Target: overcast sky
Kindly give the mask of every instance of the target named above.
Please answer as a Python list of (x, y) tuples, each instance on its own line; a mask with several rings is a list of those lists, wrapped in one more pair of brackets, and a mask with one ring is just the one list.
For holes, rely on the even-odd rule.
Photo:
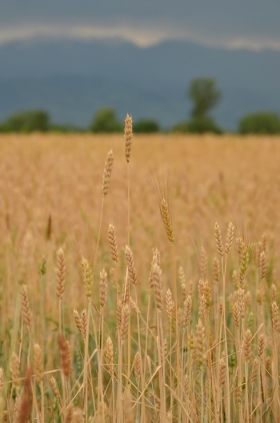
[(118, 37), (144, 47), (154, 44), (163, 40), (176, 39), (191, 41), (205, 45), (229, 48), (246, 48), (256, 50), (266, 48), (280, 50), (280, 0), (126, 0), (1, 0), (0, 15), (0, 44), (11, 41), (35, 39), (39, 37), (50, 38), (94, 39), (95, 38)]

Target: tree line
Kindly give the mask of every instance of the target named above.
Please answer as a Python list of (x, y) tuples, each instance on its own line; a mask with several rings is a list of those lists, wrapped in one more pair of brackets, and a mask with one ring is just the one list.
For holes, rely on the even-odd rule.
[[(0, 123), (0, 132), (4, 133), (13, 132), (27, 133), (36, 131), (45, 132), (49, 131), (64, 132), (82, 132), (105, 133), (114, 133), (123, 131), (123, 123), (119, 120), (115, 110), (109, 107), (98, 110), (87, 128), (79, 128), (69, 125), (65, 125), (53, 124), (48, 113), (43, 110), (32, 110), (19, 112), (7, 117), (4, 121)], [(188, 88), (187, 93), (192, 103), (191, 115), (189, 119), (178, 123), (167, 132), (190, 133), (211, 133), (222, 134), (224, 131), (216, 122), (210, 114), (211, 110), (218, 105), (223, 96), (214, 79), (210, 78), (197, 78), (192, 80)], [(246, 115), (240, 119), (238, 126), (238, 132), (241, 134), (248, 134), (252, 133), (261, 134), (280, 134), (280, 117), (275, 113), (262, 111)], [(133, 128), (135, 133), (154, 133), (162, 131), (158, 122), (152, 119), (142, 119), (134, 122)]]

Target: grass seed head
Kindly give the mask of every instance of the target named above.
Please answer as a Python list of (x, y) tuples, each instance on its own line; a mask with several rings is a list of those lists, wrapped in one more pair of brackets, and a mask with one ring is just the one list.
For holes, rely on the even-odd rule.
[(111, 177), (113, 166), (114, 159), (113, 152), (114, 151), (110, 150), (107, 155), (104, 171), (103, 178), (103, 184), (102, 189), (104, 198), (107, 195), (109, 187)]
[(226, 364), (225, 359), (223, 356), (220, 360), (219, 365), (219, 385), (221, 389), (225, 383), (226, 375)]
[(122, 328), (121, 327), (122, 319), (122, 301), (118, 300), (116, 312), (117, 328), (118, 329)]
[(72, 369), (71, 368), (71, 360), (69, 342), (65, 339), (64, 335), (60, 334), (58, 337), (58, 343), (60, 355), (61, 365), (62, 370), (65, 377), (68, 377), (70, 374)]
[(64, 252), (62, 248), (58, 248), (60, 249), (57, 252), (57, 282), (56, 291), (57, 297), (61, 300), (62, 300), (63, 295), (65, 288), (65, 268), (66, 270), (65, 263), (65, 259)]
[(265, 339), (263, 334), (261, 334), (259, 338), (258, 351), (258, 355), (261, 360), (262, 357), (264, 352), (265, 344)]
[(81, 317), (82, 333), (83, 338), (84, 340), (86, 339), (87, 323), (87, 311), (85, 308), (82, 312)]
[(59, 404), (60, 402), (60, 398), (59, 389), (57, 383), (55, 379), (52, 375), (51, 375), (47, 377), (47, 380), (50, 385), (50, 386), (55, 397)]
[(125, 144), (125, 155), (127, 163), (131, 162), (130, 161), (131, 151), (133, 132), (132, 127), (132, 117), (127, 114), (125, 120), (124, 134)]
[(174, 242), (174, 237), (171, 218), (169, 207), (169, 206), (165, 198), (162, 198), (160, 202), (160, 211), (162, 219), (166, 232), (168, 239), (173, 245)]
[(128, 331), (129, 317), (129, 305), (125, 303), (122, 309), (121, 327), (121, 338), (124, 339), (127, 335)]
[(31, 326), (31, 314), (29, 302), (28, 292), (27, 287), (26, 285), (22, 285), (21, 290), (21, 298), (22, 312), (23, 320), (26, 326), (30, 328)]
[(203, 281), (206, 277), (207, 269), (207, 256), (206, 252), (202, 246), (200, 257), (200, 277)]
[(172, 293), (170, 289), (168, 289), (166, 293), (166, 306), (167, 316), (168, 314), (170, 324), (172, 324), (174, 320), (175, 316), (175, 303), (173, 300)]
[(39, 344), (34, 344), (34, 366), (36, 379), (38, 383), (39, 385), (43, 379), (44, 373), (43, 356), (41, 348)]
[(99, 297), (100, 307), (101, 312), (103, 312), (107, 298), (108, 283), (107, 278), (107, 273), (104, 268), (102, 270), (100, 273), (99, 293)]
[(117, 266), (119, 259), (118, 254), (117, 241), (116, 243), (115, 227), (111, 224), (109, 224), (108, 233), (108, 237), (111, 254), (112, 259), (115, 265), (116, 266)]
[(213, 262), (213, 281), (214, 283), (218, 283), (220, 279), (220, 264), (218, 259), (216, 258), (218, 257), (214, 257)]
[(134, 358), (133, 367), (135, 376), (138, 383), (139, 383), (141, 375), (141, 357), (139, 351), (137, 351)]
[(265, 280), (266, 276), (267, 268), (267, 261), (266, 254), (263, 250), (260, 254), (260, 275), (262, 280)]
[(243, 289), (244, 287), (244, 281), (245, 273), (247, 269), (249, 261), (249, 245), (245, 244), (242, 240), (240, 247), (240, 258), (239, 256), (240, 262), (240, 266), (239, 275), (240, 285)]
[(234, 235), (234, 227), (232, 223), (233, 222), (230, 222), (227, 229), (227, 234), (225, 248), (225, 254), (228, 255), (231, 248)]
[(202, 294), (199, 299), (199, 309), (198, 314), (200, 319), (203, 319), (204, 313), (205, 315), (206, 307), (206, 299), (204, 294)]
[(277, 304), (276, 301), (273, 301), (271, 306), (272, 314), (272, 324), (273, 330), (277, 333), (279, 333), (280, 329), (279, 314), (279, 309)]
[(158, 249), (156, 248), (154, 248), (153, 251), (152, 265), (155, 264), (159, 265), (160, 267), (160, 253)]
[(130, 293), (130, 287), (128, 275), (128, 270), (127, 268), (125, 279), (122, 287), (122, 291), (121, 296), (123, 305), (124, 304), (129, 303)]
[(184, 303), (183, 320), (183, 327), (186, 328), (190, 322), (191, 313), (192, 303), (192, 298), (189, 294)]
[(182, 303), (184, 303), (187, 297), (187, 291), (185, 283), (181, 283), (180, 287), (181, 287)]
[(85, 295), (89, 298), (91, 298), (92, 293), (93, 277), (92, 270), (90, 265), (88, 261), (84, 258), (82, 258), (81, 265), (82, 265), (83, 281), (85, 291)]
[(113, 376), (114, 372), (113, 362), (114, 356), (114, 351), (112, 339), (109, 336), (106, 341), (106, 351), (105, 358), (107, 366), (108, 371), (111, 376)]
[(211, 304), (212, 298), (211, 290), (210, 288), (209, 281), (207, 280), (203, 280), (200, 287), (201, 291), (201, 295), (204, 295), (205, 299), (205, 304), (207, 309), (209, 309)]
[(240, 309), (238, 301), (237, 303), (236, 301), (233, 305), (233, 314), (234, 320), (236, 327), (238, 327), (239, 329), (240, 321)]
[(239, 310), (240, 316), (243, 320), (245, 317), (245, 298), (244, 289), (239, 288), (238, 292), (238, 296)]
[(14, 352), (13, 351), (10, 363), (10, 370), (12, 381), (14, 385), (19, 386), (20, 382), (20, 361), (18, 355)]
[(129, 246), (126, 246), (125, 249), (125, 254), (128, 272), (130, 280), (130, 281), (133, 285), (137, 285), (137, 280), (135, 267), (134, 263), (133, 254)]
[(252, 335), (250, 329), (247, 329), (244, 336), (244, 353), (245, 361), (247, 362), (251, 360), (252, 353), (251, 349), (251, 345)]
[(219, 225), (216, 221), (215, 226), (215, 234), (217, 250), (220, 256), (223, 257), (224, 255), (224, 251), (222, 239)]
[(240, 404), (242, 400), (242, 387), (239, 385), (238, 385), (235, 390), (235, 398), (236, 402)]
[(191, 331), (188, 338), (188, 345), (192, 353), (192, 355), (195, 351), (196, 339), (195, 335), (192, 330)]
[(149, 281), (151, 290), (152, 290), (155, 296), (157, 310), (160, 312), (162, 311), (163, 295), (161, 276), (162, 272), (158, 264), (157, 265), (156, 263), (152, 265), (152, 269), (151, 269)]
[(83, 310), (82, 315), (82, 317), (81, 318), (77, 310), (74, 309), (73, 311), (73, 315), (76, 325), (80, 332), (84, 340), (85, 340), (86, 336), (86, 329), (87, 321), (86, 314), (86, 310)]
[(133, 299), (134, 298), (130, 297), (129, 302), (131, 308), (136, 314), (140, 314), (140, 310), (136, 303)]
[(271, 375), (271, 357), (269, 356), (267, 356), (265, 362), (265, 369), (268, 377), (272, 376)]

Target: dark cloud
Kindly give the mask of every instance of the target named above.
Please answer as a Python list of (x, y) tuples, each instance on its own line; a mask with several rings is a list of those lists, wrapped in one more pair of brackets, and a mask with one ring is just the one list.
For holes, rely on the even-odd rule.
[(280, 43), (280, 27), (279, 23), (280, 9), (280, 1), (266, 2), (262, 0), (253, 0), (245, 2), (241, 0), (235, 0), (230, 2), (223, 0), (155, 0), (70, 0), (50, 0), (46, 1), (30, 0), (21, 1), (17, 0), (4, 0), (1, 6), (0, 25), (0, 39), (4, 31), (35, 25), (49, 26), (53, 25), (86, 26), (97, 26), (105, 28), (127, 26), (128, 28), (146, 31), (161, 31), (163, 39), (166, 30), (166, 38), (185, 38), (200, 42), (218, 44), (222, 41), (233, 42), (238, 46), (238, 40), (242, 45), (242, 40), (247, 42), (247, 46), (255, 43), (265, 47)]

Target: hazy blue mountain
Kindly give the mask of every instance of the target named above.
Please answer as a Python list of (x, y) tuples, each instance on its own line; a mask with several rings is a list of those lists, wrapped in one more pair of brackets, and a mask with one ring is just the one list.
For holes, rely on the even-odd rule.
[(70, 123), (83, 126), (89, 125), (94, 113), (100, 108), (109, 106), (115, 108), (120, 119), (124, 119), (126, 113), (132, 113), (134, 120), (143, 117), (151, 117), (161, 122), (163, 126), (167, 126), (185, 117), (187, 104), (186, 100), (180, 91), (172, 86), (163, 90), (159, 89), (148, 88), (139, 84), (127, 83), (121, 80), (109, 79), (98, 77), (64, 75), (41, 78), (17, 78), (0, 80), (0, 116), (3, 117), (17, 110), (40, 108), (50, 111), (53, 120), (57, 122)]
[(29, 43), (10, 43), (0, 47), (0, 119), (15, 111), (30, 108), (43, 108), (49, 111), (54, 121), (84, 125), (88, 124), (94, 112), (99, 108), (105, 106), (115, 106), (120, 118), (124, 118), (126, 112), (131, 112), (135, 120), (142, 117), (156, 118), (164, 128), (188, 117), (190, 104), (186, 96), (186, 89), (191, 79), (200, 76), (210, 76), (215, 78), (223, 93), (223, 99), (214, 114), (219, 123), (226, 128), (232, 129), (236, 127), (236, 123), (243, 114), (258, 110), (273, 110), (280, 113), (280, 53), (275, 51), (263, 51), (259, 52), (215, 49), (184, 42), (166, 42), (159, 45), (143, 49), (117, 40), (104, 42), (50, 41), (37, 40)]

